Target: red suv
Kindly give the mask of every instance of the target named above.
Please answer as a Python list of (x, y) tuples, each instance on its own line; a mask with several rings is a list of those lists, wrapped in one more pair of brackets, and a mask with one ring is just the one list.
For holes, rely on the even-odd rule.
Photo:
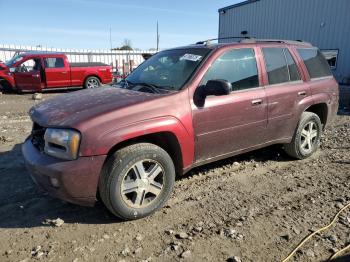
[(123, 219), (136, 219), (149, 215), (163, 206), (171, 194), (176, 176), (180, 176), (196, 166), (274, 144), (282, 144), (289, 155), (297, 159), (303, 159), (313, 154), (318, 148), (322, 131), (336, 114), (338, 106), (338, 86), (325, 59), (319, 50), (308, 43), (295, 41), (245, 39), (236, 43), (220, 44), (203, 43), (159, 52), (144, 62), (116, 87), (85, 90), (63, 95), (37, 105), (29, 111), (33, 123), (32, 133), (22, 147), (26, 164), (34, 180), (52, 195), (77, 204), (94, 205), (98, 195), (112, 213)]

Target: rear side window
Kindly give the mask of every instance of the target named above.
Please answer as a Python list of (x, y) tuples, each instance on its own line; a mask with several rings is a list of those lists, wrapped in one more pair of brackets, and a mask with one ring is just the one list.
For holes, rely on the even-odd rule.
[(45, 67), (48, 68), (63, 68), (64, 66), (64, 62), (63, 58), (46, 58), (44, 59)]
[(207, 81), (220, 79), (228, 81), (232, 84), (232, 90), (235, 91), (258, 87), (259, 85), (259, 80), (256, 60), (254, 50), (250, 48), (244, 48), (242, 49), (233, 49), (226, 52), (217, 59), (207, 71), (202, 82), (205, 85)]
[(317, 49), (296, 49), (303, 60), (311, 78), (317, 78), (321, 77), (330, 76), (332, 75), (329, 65), (327, 61), (321, 52)]
[(269, 83), (270, 85), (283, 83), (291, 81), (295, 81), (300, 80), (300, 76), (296, 65), (288, 49), (284, 48), (262, 48), (263, 53), (268, 76)]

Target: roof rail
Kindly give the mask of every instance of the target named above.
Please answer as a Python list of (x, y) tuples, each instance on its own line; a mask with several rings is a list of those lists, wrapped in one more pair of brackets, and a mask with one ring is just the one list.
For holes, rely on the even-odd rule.
[(231, 37), (227, 37), (215, 38), (202, 41), (196, 42), (196, 45), (209, 45), (212, 43), (210, 42), (215, 40), (234, 39), (238, 39), (237, 43), (238, 42), (241, 43), (281, 43), (295, 45), (299, 45), (312, 46), (312, 44), (308, 42), (306, 42), (302, 40), (294, 40), (274, 39), (258, 39), (253, 37), (243, 36), (229, 36)]
[(215, 38), (209, 39), (202, 41), (196, 42), (196, 44), (199, 44), (210, 45), (210, 42), (216, 40), (232, 39), (251, 39), (251, 37), (243, 36), (230, 36), (232, 37), (227, 37)]
[(306, 42), (302, 40), (292, 40), (274, 39), (260, 39), (250, 38), (248, 39), (244, 39), (239, 42), (244, 43), (259, 43), (263, 42), (274, 43), (282, 43), (296, 45), (301, 45), (312, 46), (312, 44), (308, 42)]

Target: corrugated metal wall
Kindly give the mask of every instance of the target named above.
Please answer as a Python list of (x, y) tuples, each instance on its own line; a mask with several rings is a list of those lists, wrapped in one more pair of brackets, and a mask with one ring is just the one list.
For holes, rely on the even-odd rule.
[(339, 49), (337, 67), (334, 71), (335, 75), (340, 82), (346, 77), (350, 77), (350, 0), (262, 0), (225, 10), (225, 13), (220, 12), (219, 37), (240, 36), (242, 31), (247, 30), (249, 36), (259, 38), (301, 39), (310, 42), (321, 49)]

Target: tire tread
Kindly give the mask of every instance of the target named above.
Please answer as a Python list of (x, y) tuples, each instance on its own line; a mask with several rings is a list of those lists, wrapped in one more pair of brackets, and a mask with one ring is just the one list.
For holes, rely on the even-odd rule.
[[(321, 123), (320, 119), (317, 114), (310, 112), (305, 111), (307, 112), (303, 112), (301, 116), (291, 142), (287, 144), (284, 145), (284, 149), (287, 154), (292, 157), (296, 159), (304, 159), (311, 155), (314, 151), (309, 155), (302, 155), (299, 149), (299, 146), (297, 140), (302, 130), (301, 127), (303, 127), (306, 122), (308, 121), (312, 118), (316, 118), (316, 120), (321, 127)], [(322, 128), (320, 128), (319, 132), (322, 132)], [(321, 136), (321, 135), (322, 134), (318, 135)]]
[(108, 210), (121, 219), (125, 220), (129, 220), (129, 217), (125, 217), (116, 210), (113, 206), (111, 202), (110, 195), (110, 188), (111, 182), (113, 178), (110, 174), (122, 161), (128, 155), (132, 155), (144, 151), (161, 151), (169, 157), (170, 161), (171, 159), (167, 152), (163, 149), (153, 144), (149, 143), (137, 143), (139, 144), (134, 144), (120, 149), (113, 153), (107, 160), (103, 168), (99, 182), (99, 191), (102, 202), (104, 203)]

